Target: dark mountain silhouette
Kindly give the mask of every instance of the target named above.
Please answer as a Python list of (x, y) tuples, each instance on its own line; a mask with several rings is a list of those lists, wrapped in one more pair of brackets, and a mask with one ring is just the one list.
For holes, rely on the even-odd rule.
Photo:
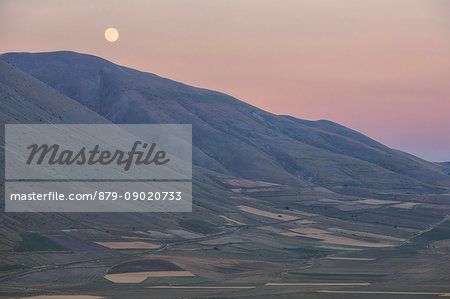
[(99, 57), (71, 52), (54, 52), (50, 53), (8, 53), (1, 56), (4, 60), (52, 87), (68, 97), (77, 101), (114, 123), (193, 123), (194, 163), (199, 167), (234, 176), (303, 187), (318, 185), (340, 193), (360, 195), (377, 195), (374, 190), (392, 190), (419, 193), (435, 192), (434, 187), (445, 187), (450, 185), (450, 178), (443, 174), (439, 166), (403, 152), (391, 149), (359, 133), (329, 121), (309, 121), (269, 113), (222, 93), (190, 86), (151, 74), (116, 65)]

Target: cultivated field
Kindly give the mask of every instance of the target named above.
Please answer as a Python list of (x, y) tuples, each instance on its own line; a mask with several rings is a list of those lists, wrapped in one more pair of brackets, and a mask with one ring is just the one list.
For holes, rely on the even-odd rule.
[(238, 206), (238, 208), (243, 211), (256, 215), (269, 218), (285, 221), (289, 221), (294, 220), (299, 218), (299, 217), (278, 213), (274, 213), (255, 208), (254, 208), (247, 206), (242, 205)]
[(159, 246), (161, 245), (138, 241), (129, 242), (111, 241), (107, 242), (103, 241), (101, 242), (97, 241), (95, 243), (108, 248), (113, 249), (153, 249), (161, 247)]
[(132, 272), (116, 274), (109, 274), (105, 275), (106, 279), (115, 283), (139, 283), (150, 277), (185, 277), (196, 276), (188, 271), (153, 271), (151, 272)]

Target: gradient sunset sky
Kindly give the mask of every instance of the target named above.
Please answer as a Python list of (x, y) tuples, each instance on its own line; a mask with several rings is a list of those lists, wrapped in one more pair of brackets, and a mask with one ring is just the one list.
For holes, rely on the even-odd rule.
[[(99, 0), (91, 1), (49, 1), (1, 0), (0, 5), (0, 52), (69, 50), (97, 55), (122, 65), (153, 73), (192, 85), (225, 92), (253, 105), (277, 114), (286, 114), (305, 119), (328, 119), (357, 130), (389, 146), (406, 151), (432, 161), (450, 161), (450, 0), (274, 0), (270, 1), (250, 0), (190, 0), (132, 1)], [(109, 27), (116, 27), (120, 35), (117, 42), (109, 43), (104, 38), (104, 30)]]

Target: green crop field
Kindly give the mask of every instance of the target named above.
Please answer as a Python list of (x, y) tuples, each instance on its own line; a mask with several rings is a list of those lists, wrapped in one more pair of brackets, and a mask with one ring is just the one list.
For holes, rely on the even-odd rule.
[(20, 235), (22, 239), (18, 244), (18, 245), (14, 247), (14, 251), (19, 252), (45, 251), (68, 251), (68, 249), (58, 244), (39, 234), (34, 232), (27, 232)]

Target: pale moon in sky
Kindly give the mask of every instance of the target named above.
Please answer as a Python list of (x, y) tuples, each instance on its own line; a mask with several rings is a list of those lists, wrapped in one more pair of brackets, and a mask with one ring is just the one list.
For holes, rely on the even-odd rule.
[(119, 35), (118, 31), (114, 28), (111, 27), (111, 28), (106, 29), (104, 35), (105, 35), (105, 39), (110, 42), (114, 42), (118, 40)]

